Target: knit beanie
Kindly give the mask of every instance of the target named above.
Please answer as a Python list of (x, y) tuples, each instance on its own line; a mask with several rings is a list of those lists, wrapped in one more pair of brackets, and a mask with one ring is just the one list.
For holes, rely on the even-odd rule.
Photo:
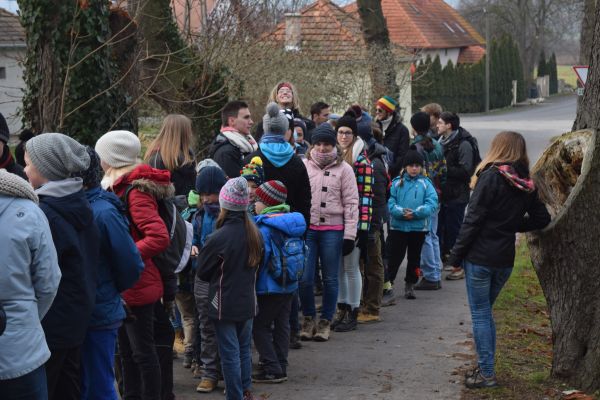
[(101, 166), (99, 157), (95, 150), (91, 146), (86, 146), (86, 151), (90, 158), (90, 163), (87, 169), (74, 174), (72, 175), (83, 178), (83, 184), (87, 189), (91, 189), (100, 186), (101, 181), (103, 177), (104, 173)]
[(252, 158), (250, 163), (246, 164), (243, 168), (240, 173), (242, 177), (243, 177), (248, 181), (252, 181), (258, 186), (262, 185), (264, 181), (264, 176), (263, 163), (260, 157), (257, 156)]
[(306, 135), (307, 131), (307, 128), (305, 123), (302, 119), (298, 118), (294, 118), (293, 123), (295, 128), (296, 127), (300, 127), (302, 130), (304, 135)]
[(356, 115), (352, 110), (348, 110), (336, 123), (336, 132), (341, 127), (347, 127), (351, 129), (354, 136), (357, 136), (358, 132), (357, 124), (356, 119)]
[(33, 138), (26, 142), (26, 151), (32, 163), (43, 176), (51, 181), (55, 181), (65, 179), (76, 173), (80, 172), (88, 168), (90, 163), (90, 158), (84, 146), (72, 138), (60, 133), (44, 133)]
[(394, 112), (398, 104), (396, 100), (389, 96), (384, 96), (377, 101), (377, 106), (383, 109), (389, 113), (390, 113)]
[(280, 181), (276, 180), (272, 180), (266, 182), (257, 188), (255, 192), (257, 199), (263, 203), (268, 206), (276, 206), (285, 203), (287, 196), (287, 189), (285, 185)]
[(221, 209), (224, 209), (232, 211), (246, 211), (249, 203), (249, 194), (247, 181), (242, 176), (228, 180), (222, 188), (219, 194), (219, 201)]
[(14, 174), (10, 173), (4, 169), (0, 169), (0, 194), (6, 196), (27, 199), (31, 200), (37, 204), (40, 202), (32, 187), (26, 180)]
[(219, 193), (221, 189), (225, 183), (227, 179), (222, 169), (218, 167), (213, 166), (209, 166), (201, 169), (199, 173), (196, 178), (195, 186), (196, 190), (199, 194), (214, 194)]
[(423, 156), (416, 150), (410, 149), (404, 154), (402, 166), (405, 167), (410, 165), (417, 164), (423, 166), (424, 164), (424, 160)]
[(263, 116), (263, 126), (264, 132), (277, 135), (284, 135), (289, 128), (290, 124), (289, 120), (279, 108), (276, 102), (272, 102), (267, 105), (266, 110), (267, 113)]
[(95, 149), (102, 161), (111, 167), (115, 168), (119, 168), (135, 164), (140, 153), (141, 149), (141, 144), (139, 138), (131, 132), (123, 130), (109, 132), (100, 137), (96, 143)]
[(357, 119), (361, 117), (362, 117), (363, 110), (359, 104), (352, 104), (348, 110), (348, 111), (352, 110), (356, 116)]
[(209, 166), (213, 166), (218, 167), (220, 168), (219, 164), (213, 160), (209, 158), (208, 158), (199, 162), (196, 167), (196, 173), (199, 174), (202, 169)]
[(414, 114), (411, 118), (410, 122), (412, 127), (417, 134), (426, 134), (430, 127), (430, 115), (424, 112), (420, 111)]
[(311, 140), (313, 144), (318, 144), (316, 143), (323, 142), (335, 146), (337, 141), (337, 137), (336, 133), (333, 128), (329, 123), (322, 123), (312, 131)]
[(5, 144), (8, 143), (10, 134), (8, 126), (6, 121), (3, 115), (0, 112), (0, 141), (4, 142)]

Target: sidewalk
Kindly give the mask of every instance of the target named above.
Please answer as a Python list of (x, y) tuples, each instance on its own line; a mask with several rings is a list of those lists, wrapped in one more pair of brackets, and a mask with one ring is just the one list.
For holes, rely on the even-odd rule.
[[(288, 374), (288, 382), (274, 385), (253, 384), (253, 393), (269, 400), (315, 400), (319, 399), (336, 400), (380, 399), (397, 400), (459, 399), (462, 388), (462, 376), (451, 375), (455, 369), (468, 363), (472, 352), (470, 344), (471, 321), (467, 304), (464, 279), (459, 281), (442, 281), (443, 289), (436, 291), (417, 291), (417, 300), (406, 300), (401, 296), (395, 306), (382, 308), (383, 322), (370, 325), (360, 325), (356, 331), (347, 333), (333, 333), (329, 343), (303, 342), (302, 350), (290, 350)], [(181, 360), (175, 360), (175, 393), (178, 400), (201, 399), (211, 400), (223, 398), (223, 383), (219, 382), (219, 390), (209, 394), (196, 393), (195, 388), (199, 381), (192, 378), (191, 373), (181, 367)], [(403, 282), (399, 282), (397, 294), (402, 295)], [(254, 352), (253, 361), (258, 358)]]

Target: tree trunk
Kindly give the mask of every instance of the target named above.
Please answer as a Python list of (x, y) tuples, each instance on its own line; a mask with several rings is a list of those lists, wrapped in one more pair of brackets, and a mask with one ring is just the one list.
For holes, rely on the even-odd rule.
[(533, 170), (541, 195), (551, 208), (554, 218), (551, 224), (541, 232), (528, 235), (532, 259), (548, 304), (553, 334), (553, 354), (552, 375), (586, 391), (600, 390), (600, 295), (600, 254), (597, 241), (599, 234), (600, 209), (597, 204), (600, 193), (600, 139), (598, 135), (600, 124), (600, 72), (600, 6), (596, 11), (596, 18), (588, 79), (584, 96), (578, 110), (575, 127), (588, 129), (566, 134), (553, 143), (538, 162)]
[(580, 57), (579, 61), (581, 65), (588, 65), (591, 58), (592, 41), (594, 33), (595, 21), (595, 15), (597, 0), (584, 0), (584, 13), (583, 17), (580, 41)]
[(374, 104), (381, 96), (388, 95), (397, 100), (399, 99), (399, 88), (396, 81), (396, 74), (394, 56), (390, 42), (386, 21), (383, 15), (381, 4), (381, 0), (358, 0), (357, 2), (363, 36), (367, 45), (370, 77), (372, 87), (371, 91)]

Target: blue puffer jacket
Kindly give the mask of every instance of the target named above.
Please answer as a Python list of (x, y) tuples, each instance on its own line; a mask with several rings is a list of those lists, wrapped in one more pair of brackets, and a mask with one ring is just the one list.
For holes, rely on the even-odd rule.
[(285, 288), (278, 284), (271, 276), (268, 270), (267, 264), (273, 252), (271, 244), (271, 232), (275, 229), (280, 231), (289, 237), (293, 237), (302, 238), (306, 229), (306, 223), (303, 215), (297, 212), (285, 212), (283, 213), (277, 212), (258, 215), (255, 219), (263, 238), (265, 253), (264, 251), (263, 262), (258, 273), (256, 288), (257, 295), (278, 294), (283, 294), (292, 293), (298, 289), (298, 282), (286, 286)]
[(100, 234), (100, 252), (97, 264), (98, 277), (96, 289), (96, 300), (90, 323), (90, 328), (108, 326), (120, 322), (125, 318), (125, 314), (120, 296), (120, 292), (130, 288), (137, 282), (144, 267), (143, 262), (134, 241), (129, 233), (128, 222), (124, 215), (122, 202), (113, 194), (98, 187), (86, 191), (86, 196), (91, 206), (95, 222)]
[[(405, 171), (401, 177), (396, 177), (392, 182), (388, 207), (391, 217), (391, 229), (406, 232), (425, 231), (429, 231), (429, 218), (438, 206), (438, 198), (434, 187), (430, 180), (422, 175), (412, 178)], [(413, 212), (413, 219), (409, 220), (404, 218), (404, 209), (411, 209)]]

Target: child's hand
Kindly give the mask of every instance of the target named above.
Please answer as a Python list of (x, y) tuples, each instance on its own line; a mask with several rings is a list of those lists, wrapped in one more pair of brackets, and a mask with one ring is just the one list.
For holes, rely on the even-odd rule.
[(192, 257), (196, 257), (199, 253), (199, 251), (198, 247), (193, 245), (191, 249), (191, 255)]
[(408, 220), (412, 220), (414, 218), (413, 211), (409, 209), (405, 209), (404, 218)]

